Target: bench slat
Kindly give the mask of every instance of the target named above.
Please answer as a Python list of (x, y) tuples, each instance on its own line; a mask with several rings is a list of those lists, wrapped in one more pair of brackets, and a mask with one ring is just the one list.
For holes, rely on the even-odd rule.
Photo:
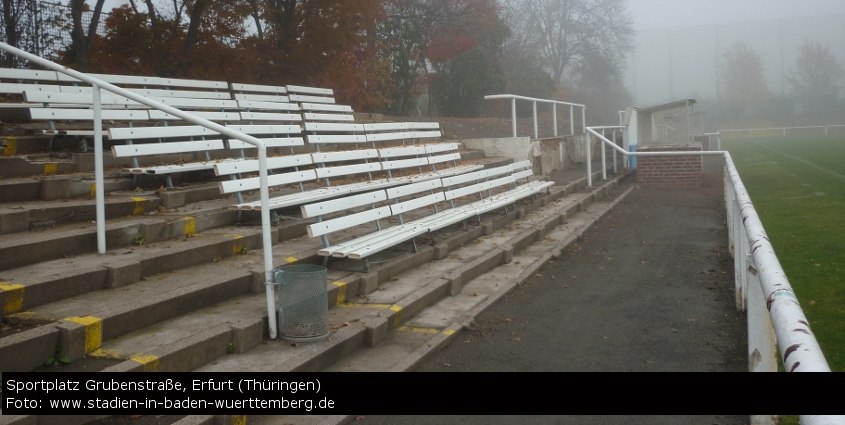
[[(58, 104), (92, 105), (93, 99), (92, 95), (66, 93), (46, 91), (26, 91), (23, 93), (25, 102), (32, 102)], [(102, 105), (126, 105), (141, 106), (141, 104), (125, 97), (105, 94), (101, 98)]]
[(363, 132), (365, 127), (361, 124), (331, 123), (323, 123), (305, 122), (305, 131), (324, 132)]
[(333, 97), (325, 97), (305, 95), (289, 94), (289, 98), (290, 102), (297, 102), (316, 103), (335, 104), (336, 102)]
[(110, 140), (136, 140), (161, 138), (190, 137), (203, 136), (220, 137), (219, 133), (201, 126), (173, 126), (169, 127), (144, 127), (122, 128), (112, 128), (108, 130)]
[(309, 113), (304, 113), (303, 116), (306, 121), (334, 121), (353, 122), (355, 119), (353, 115), (339, 114), (331, 114)]
[[(142, 76), (112, 75), (113, 74), (86, 74), (89, 76), (112, 84), (131, 85), (140, 85), (163, 86), (160, 77)], [(61, 73), (58, 73), (58, 81), (87, 84), (69, 75)]]
[(287, 103), (291, 102), (288, 96), (274, 95), (251, 94), (239, 93), (235, 93), (234, 96), (235, 99), (241, 101), (251, 101), (266, 102)]
[[(150, 89), (125, 89), (128, 91), (142, 95), (146, 97), (151, 97), (155, 98), (162, 97), (190, 98), (199, 99), (231, 99), (230, 93), (224, 92), (193, 91), (183, 90)], [(92, 88), (88, 86), (61, 86), (59, 91), (67, 93), (77, 93), (88, 94), (92, 93)]]
[[(315, 170), (303, 170), (272, 175), (268, 176), (268, 186), (274, 186), (284, 185), (316, 180)], [(260, 181), (258, 177), (249, 178), (219, 182), (220, 191), (224, 194), (255, 190), (260, 189)]]
[(495, 187), (515, 182), (513, 176), (507, 176), (495, 180), (487, 181), (453, 190), (446, 192), (446, 200), (451, 200), (471, 194), (485, 191)]
[(244, 100), (239, 99), (237, 102), (239, 108), (246, 109), (271, 110), (286, 111), (299, 111), (301, 110), (298, 104), (290, 103), (266, 102), (262, 101)]
[(335, 219), (309, 225), (307, 228), (309, 236), (314, 237), (323, 235), (354, 226), (355, 226), (391, 216), (390, 207), (386, 206), (369, 210)]
[(319, 178), (330, 178), (355, 174), (381, 171), (381, 163), (377, 162), (351, 165), (320, 168), (316, 169), (318, 179)]
[(311, 218), (372, 204), (386, 200), (387, 198), (383, 190), (379, 190), (371, 192), (350, 196), (332, 200), (315, 203), (301, 206), (301, 210), (303, 218)]
[(438, 130), (440, 127), (439, 123), (435, 122), (397, 122), (393, 123), (371, 123), (365, 124), (367, 131), (384, 131), (407, 130)]
[(428, 163), (431, 165), (452, 161), (457, 161), (461, 159), (461, 154), (457, 153), (453, 153), (451, 154), (442, 155), (436, 156), (428, 157)]
[(388, 148), (379, 149), (379, 154), (381, 158), (388, 158), (404, 156), (425, 155), (425, 147), (421, 145), (417, 146), (399, 147)]
[(112, 146), (112, 151), (115, 157), (126, 157), (139, 156), (158, 155), (180, 153), (206, 151), (224, 149), (224, 144), (222, 140), (203, 140), (201, 141), (154, 143), (126, 145), (116, 145)]
[(425, 151), (429, 154), (442, 152), (456, 150), (461, 146), (457, 143), (437, 143), (435, 144), (429, 144), (425, 145)]
[(435, 179), (406, 185), (387, 189), (386, 191), (388, 199), (397, 199), (406, 196), (427, 191), (436, 190), (442, 188), (442, 182), (438, 179)]
[(393, 170), (403, 168), (417, 167), (419, 166), (428, 165), (428, 158), (423, 157), (421, 158), (415, 158), (403, 160), (387, 161), (383, 161), (381, 162), (383, 170)]
[(402, 140), (409, 139), (416, 139), (440, 137), (441, 133), (438, 131), (418, 131), (414, 132), (384, 133), (367, 134), (367, 140), (372, 142), (377, 141)]
[(371, 159), (378, 159), (378, 153), (376, 149), (363, 149), (361, 150), (330, 152), (317, 152), (311, 154), (315, 163), (322, 163), (352, 160)]
[(27, 91), (31, 91), (36, 92), (36, 91), (51, 92), (60, 92), (60, 86), (55, 85), (41, 84), (12, 83), (0, 83), (0, 93), (9, 94), (21, 94)]
[(366, 143), (366, 137), (363, 135), (308, 135), (306, 136), (308, 144), (330, 144), (334, 143), (338, 144), (349, 143)]
[(282, 124), (264, 125), (258, 124), (260, 125), (227, 125), (227, 127), (240, 132), (253, 135), (254, 134), (297, 134), (302, 132), (302, 128), (298, 125), (286, 125)]
[[(31, 118), (37, 120), (85, 120), (90, 121), (94, 119), (94, 109), (74, 109), (52, 108), (29, 108)], [(103, 120), (149, 120), (148, 110), (103, 109), (100, 114)]]
[[(290, 137), (286, 138), (259, 138), (267, 147), (281, 147), (304, 146), (304, 139), (301, 137)], [(229, 139), (229, 145), (231, 149), (253, 149), (257, 147), (250, 144), (236, 139)]]
[[(302, 154), (300, 155), (290, 155), (279, 157), (272, 157), (267, 159), (267, 163), (268, 169), (273, 169), (290, 168), (298, 166), (302, 166), (314, 164), (310, 154)], [(245, 160), (237, 163), (227, 163), (219, 164), (214, 167), (217, 176), (241, 173), (259, 172), (259, 164), (258, 160)]]
[(38, 70), (7, 68), (0, 68), (0, 78), (4, 79), (27, 80), (50, 81), (57, 81), (57, 72), (55, 71)]
[(304, 111), (332, 112), (338, 112), (353, 113), (353, 108), (349, 105), (330, 104), (314, 103), (309, 103), (301, 103), (301, 109)]
[(286, 94), (288, 90), (284, 87), (279, 86), (261, 85), (253, 84), (231, 83), (231, 91), (237, 91), (252, 92), (263, 93)]
[[(241, 118), (239, 113), (235, 112), (222, 112), (200, 111), (184, 111), (198, 117), (213, 121), (240, 121)], [(154, 109), (149, 109), (149, 118), (153, 120), (182, 120), (182, 118)]]
[(287, 85), (287, 91), (292, 93), (296, 93), (313, 94), (322, 95), (333, 96), (334, 93), (332, 89), (311, 87), (292, 85)]
[(241, 112), (240, 115), (242, 120), (267, 121), (302, 121), (301, 114), (270, 113), (264, 112)]
[(435, 204), (439, 202), (445, 201), (445, 195), (443, 192), (439, 192), (407, 201), (396, 204), (390, 206), (393, 215), (403, 214), (403, 213), (423, 207)]

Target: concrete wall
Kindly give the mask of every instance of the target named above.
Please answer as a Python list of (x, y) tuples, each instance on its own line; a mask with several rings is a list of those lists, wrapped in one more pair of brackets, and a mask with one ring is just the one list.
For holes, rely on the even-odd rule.
[[(532, 141), (529, 137), (476, 139), (461, 141), (469, 149), (484, 150), (486, 157), (508, 157), (516, 161), (531, 160), (536, 174), (548, 175), (556, 171), (562, 171), (576, 164), (585, 162), (586, 154), (584, 147), (584, 136), (574, 135), (536, 140)], [(598, 143), (593, 143), (593, 154), (599, 154)]]

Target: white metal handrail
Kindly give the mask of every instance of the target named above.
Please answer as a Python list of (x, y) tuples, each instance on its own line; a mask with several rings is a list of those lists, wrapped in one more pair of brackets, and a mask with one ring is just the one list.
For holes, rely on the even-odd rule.
[(98, 250), (100, 254), (106, 254), (103, 157), (101, 89), (114, 93), (212, 130), (254, 146), (258, 149), (262, 231), (263, 241), (265, 280), (267, 301), (269, 333), (272, 339), (276, 338), (275, 290), (272, 282), (273, 260), (269, 199), (266, 145), (261, 140), (183, 111), (147, 98), (114, 85), (16, 48), (0, 41), (0, 49), (28, 60), (39, 65), (65, 74), (92, 85), (95, 89), (93, 93), (94, 119), (95, 171), (96, 215)]
[(569, 106), (570, 135), (575, 135), (574, 120), (574, 107), (581, 108), (581, 112), (582, 129), (586, 129), (586, 106), (582, 104), (578, 104), (547, 99), (541, 99), (509, 94), (501, 94), (499, 95), (491, 95), (485, 96), (485, 100), (502, 99), (511, 99), (511, 105), (513, 137), (518, 137), (517, 129), (516, 106), (516, 100), (523, 100), (533, 102), (533, 116), (534, 138), (539, 139), (537, 113), (537, 103), (547, 103), (552, 104), (553, 127), (554, 137), (558, 137), (557, 114), (557, 104)]

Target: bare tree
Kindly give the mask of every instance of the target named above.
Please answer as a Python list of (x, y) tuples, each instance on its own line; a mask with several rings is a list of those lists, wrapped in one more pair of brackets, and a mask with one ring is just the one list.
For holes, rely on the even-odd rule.
[(70, 3), (73, 26), (71, 34), (72, 42), (72, 50), (75, 55), (75, 65), (78, 71), (88, 72), (88, 54), (95, 36), (101, 14), (105, 0), (97, 0), (93, 12), (92, 16), (87, 28), (87, 33), (82, 19), (83, 13), (86, 9), (85, 0), (71, 0)]
[(625, 54), (631, 45), (632, 29), (632, 20), (627, 12), (625, 0), (509, 0), (510, 6), (518, 10), (512, 15), (515, 21), (509, 23), (514, 32), (525, 39), (520, 43), (528, 43), (538, 51), (554, 81), (561, 82), (568, 77), (575, 77), (571, 73), (583, 63), (588, 55), (606, 57), (613, 66), (622, 68)]
[(829, 46), (816, 42), (806, 41), (799, 49), (799, 55), (796, 61), (796, 71), (786, 80), (791, 84), (794, 97), (802, 103), (804, 112), (813, 115), (830, 113), (830, 108), (836, 104), (841, 90), (840, 82), (844, 76), (842, 67), (831, 53)]
[(726, 102), (738, 112), (745, 115), (758, 109), (769, 95), (764, 75), (765, 70), (761, 56), (744, 43), (738, 42), (724, 53), (724, 61), (721, 72)]

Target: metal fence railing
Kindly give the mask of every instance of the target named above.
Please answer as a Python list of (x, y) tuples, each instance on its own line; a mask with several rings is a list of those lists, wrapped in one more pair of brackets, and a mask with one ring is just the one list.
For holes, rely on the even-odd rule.
[(553, 136), (558, 137), (557, 110), (557, 105), (569, 106), (569, 111), (570, 135), (575, 135), (574, 112), (575, 108), (581, 108), (581, 126), (582, 134), (586, 134), (586, 105), (545, 99), (540, 99), (516, 95), (505, 94), (499, 95), (491, 95), (485, 96), (485, 100), (504, 99), (511, 99), (511, 106), (513, 137), (518, 137), (516, 110), (516, 100), (522, 100), (532, 102), (533, 106), (533, 120), (534, 140), (539, 138), (538, 126), (537, 103), (546, 103), (552, 105), (553, 128)]

